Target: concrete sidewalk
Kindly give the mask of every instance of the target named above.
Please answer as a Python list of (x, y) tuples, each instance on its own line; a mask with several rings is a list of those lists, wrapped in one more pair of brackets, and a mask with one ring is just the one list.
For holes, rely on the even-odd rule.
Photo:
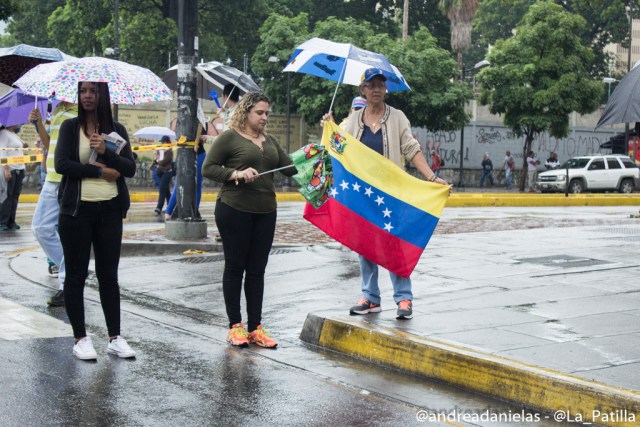
[[(435, 234), (412, 276), (414, 287), (414, 319), (407, 321), (397, 321), (388, 276), (381, 272), (382, 313), (363, 316), (348, 316), (348, 309), (359, 289), (357, 263), (352, 252), (340, 250), (340, 246), (304, 234), (306, 223), (301, 219), (302, 204), (283, 202), (279, 215), (275, 246), (266, 281), (296, 283), (309, 288), (300, 298), (292, 288), (267, 290), (276, 294), (265, 294), (265, 317), (272, 319), (274, 329), (285, 342), (298, 336), (306, 342), (349, 355), (462, 387), (572, 420), (611, 426), (637, 426), (640, 422), (640, 262), (640, 220), (633, 217), (640, 202), (634, 195), (623, 195), (626, 201), (635, 205), (627, 208), (583, 207), (445, 209), (441, 223), (445, 230), (454, 222), (491, 221), (497, 225), (491, 231)], [(127, 224), (129, 235), (123, 243), (123, 254), (138, 254), (124, 259), (121, 268), (134, 273), (122, 287), (157, 293), (157, 272), (166, 266), (167, 259), (149, 254), (181, 254), (185, 248), (200, 248), (213, 252), (221, 248), (211, 237), (201, 242), (169, 242), (161, 237), (162, 222), (153, 224), (151, 203), (135, 203), (131, 215), (148, 215), (147, 224)], [(206, 274), (199, 265), (182, 260), (175, 281), (183, 280), (191, 274)], [(572, 197), (596, 205), (613, 203), (616, 194)], [(498, 197), (467, 193), (465, 199), (494, 205)], [(539, 194), (509, 194), (510, 199), (527, 198), (530, 203), (547, 197)], [(204, 201), (203, 216), (212, 221), (213, 203)], [(224, 311), (211, 305), (204, 307), (217, 318), (224, 319)], [(589, 225), (561, 225), (576, 216)], [(175, 282), (163, 273), (163, 288), (175, 288)], [(546, 220), (552, 227), (527, 228)], [(216, 232), (211, 223), (209, 237)], [(221, 274), (217, 265), (214, 277)], [(332, 283), (330, 292), (325, 282)]]

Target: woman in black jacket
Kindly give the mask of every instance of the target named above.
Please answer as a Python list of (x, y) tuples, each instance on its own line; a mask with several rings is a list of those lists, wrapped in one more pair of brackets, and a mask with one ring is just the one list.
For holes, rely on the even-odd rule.
[[(93, 246), (100, 297), (109, 335), (107, 352), (124, 358), (135, 357), (135, 353), (120, 334), (120, 298), (118, 280), (118, 268), (122, 236), (122, 223), (131, 202), (124, 178), (133, 176), (136, 169), (126, 129), (112, 118), (109, 92), (107, 83), (82, 82), (78, 86), (78, 117), (62, 123), (55, 152), (55, 170), (63, 176), (58, 195), (60, 204), (59, 233), (63, 249), (66, 269), (64, 287), (65, 307), (76, 340), (73, 350), (74, 356), (84, 360), (95, 360), (97, 356), (90, 337), (86, 333), (83, 292), (87, 276), (91, 250)], [(126, 142), (119, 155), (106, 146), (103, 135), (117, 132)], [(98, 156), (98, 161), (93, 163), (88, 162), (94, 149)]]

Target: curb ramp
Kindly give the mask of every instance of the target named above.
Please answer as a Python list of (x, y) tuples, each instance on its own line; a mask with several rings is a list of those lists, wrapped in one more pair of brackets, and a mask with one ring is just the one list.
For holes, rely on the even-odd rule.
[(363, 322), (337, 316), (324, 317), (310, 312), (307, 317), (300, 336), (303, 341), (363, 360), (415, 374), (513, 403), (547, 414), (558, 421), (569, 421), (619, 427), (637, 427), (640, 423), (640, 392), (609, 385), (466, 348)]

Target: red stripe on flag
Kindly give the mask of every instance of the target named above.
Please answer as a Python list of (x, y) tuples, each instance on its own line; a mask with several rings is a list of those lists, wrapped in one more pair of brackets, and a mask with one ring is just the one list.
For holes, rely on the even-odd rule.
[(355, 213), (331, 197), (321, 208), (315, 209), (307, 203), (305, 207), (303, 217), (334, 239), (360, 254), (371, 261), (402, 277), (409, 277), (424, 250), (409, 243), (376, 226)]

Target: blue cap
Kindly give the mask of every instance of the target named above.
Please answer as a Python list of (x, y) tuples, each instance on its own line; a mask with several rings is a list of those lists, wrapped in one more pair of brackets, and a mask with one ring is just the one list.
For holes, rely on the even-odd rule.
[(351, 108), (362, 108), (366, 107), (367, 103), (366, 99), (362, 98), (364, 97), (357, 96), (353, 99), (352, 103)]
[(370, 81), (373, 77), (378, 76), (382, 77), (384, 81), (387, 81), (387, 78), (379, 68), (368, 68), (363, 74), (361, 78), (361, 82)]

